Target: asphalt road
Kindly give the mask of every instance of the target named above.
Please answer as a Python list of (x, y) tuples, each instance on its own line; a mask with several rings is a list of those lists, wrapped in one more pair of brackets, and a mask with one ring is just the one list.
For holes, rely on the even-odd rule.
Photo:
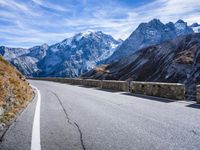
[[(77, 150), (81, 149), (92, 150), (163, 150), (179, 149), (182, 150), (186, 149), (191, 150), (200, 150), (200, 106), (192, 104), (194, 102), (177, 102), (160, 99), (131, 96), (128, 93), (102, 90), (51, 82), (43, 81), (30, 81), (32, 85), (36, 86), (39, 90), (41, 94), (40, 121), (40, 130), (41, 150)], [(31, 142), (33, 121), (37, 100), (37, 96), (12, 125), (4, 137), (0, 145), (0, 150), (26, 150), (31, 149)]]

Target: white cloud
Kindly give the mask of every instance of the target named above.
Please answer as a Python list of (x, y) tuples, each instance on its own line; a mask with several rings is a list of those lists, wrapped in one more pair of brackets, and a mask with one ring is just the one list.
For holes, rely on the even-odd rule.
[(59, 11), (65, 11), (63, 12), (68, 11), (69, 11), (69, 10), (59, 5), (54, 4), (44, 0), (32, 0), (33, 2), (39, 5), (47, 8), (52, 9)]
[(0, 8), (6, 8), (10, 9), (11, 12), (14, 13), (12, 12), (22, 13), (34, 16), (38, 16), (38, 13), (29, 7), (25, 4), (17, 2), (14, 0), (8, 0), (10, 1), (6, 0), (0, 0)]
[[(128, 34), (118, 34), (125, 38), (142, 22), (147, 22), (154, 18), (157, 18), (166, 23), (170, 21), (175, 22), (179, 19), (182, 19), (188, 22), (188, 24), (191, 24), (195, 22), (200, 22), (200, 16), (199, 18), (200, 10), (200, 5), (199, 0), (157, 0), (153, 2), (140, 7), (135, 9), (128, 10), (128, 15), (129, 17), (121, 21), (121, 28), (124, 32), (125, 33), (130, 33)], [(123, 29), (127, 27), (127, 30)]]
[[(50, 44), (61, 41), (65, 38), (69, 37), (78, 32), (86, 30), (101, 30), (104, 32), (112, 35), (116, 38), (127, 38), (138, 25), (142, 22), (147, 22), (154, 18), (158, 18), (165, 23), (172, 21), (174, 22), (181, 18), (191, 24), (194, 22), (200, 22), (200, 5), (199, 0), (156, 0), (150, 3), (145, 4), (136, 8), (127, 7), (110, 2), (105, 5), (87, 6), (88, 1), (83, 2), (83, 6), (63, 5), (50, 3), (48, 0), (32, 0), (32, 2), (17, 2), (14, 0), (4, 0), (0, 0), (0, 23), (0, 33), (1, 35), (0, 40), (2, 45), (31, 46), (38, 44), (46, 43)], [(1, 21), (10, 21), (13, 25), (6, 26), (5, 24), (1, 24)], [(54, 11), (48, 11), (43, 8), (48, 8)]]

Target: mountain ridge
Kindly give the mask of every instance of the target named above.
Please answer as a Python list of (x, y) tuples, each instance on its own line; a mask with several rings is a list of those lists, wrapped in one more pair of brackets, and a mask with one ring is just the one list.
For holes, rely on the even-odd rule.
[(122, 59), (117, 62), (114, 62), (108, 65), (106, 65), (94, 69), (81, 76), (83, 78), (111, 80), (128, 80), (148, 82), (161, 82), (180, 83), (185, 84), (186, 88), (186, 92), (191, 94), (195, 94), (196, 85), (200, 83), (200, 33), (194, 33), (184, 36), (178, 37), (172, 40), (163, 42), (163, 43), (151, 46), (141, 49), (135, 53)]
[(96, 66), (97, 62), (107, 58), (113, 53), (115, 49), (122, 42), (116, 40), (111, 36), (99, 31), (94, 32), (88, 31), (87, 32), (79, 33), (74, 36), (70, 38), (65, 39), (61, 42), (50, 45), (44, 44), (40, 46), (35, 46), (31, 48), (27, 49), (19, 49), (19, 52), (17, 53), (14, 51), (18, 48), (8, 48), (4, 46), (0, 47), (0, 54), (26, 76), (62, 76), (75, 77), (80, 75), (80, 74), (89, 70)]
[(190, 26), (187, 25), (187, 23), (180, 19), (175, 23), (171, 22), (164, 24), (158, 19), (154, 19), (146, 23), (141, 23), (135, 31), (133, 31), (129, 38), (128, 38), (123, 42), (120, 40), (116, 40), (111, 36), (104, 33), (100, 31), (93, 32), (89, 31), (84, 32), (75, 34), (73, 37), (67, 38), (60, 42), (50, 45), (45, 44), (27, 49), (23, 48), (10, 48), (3, 46), (0, 47), (0, 54), (26, 76), (37, 77), (77, 77), (82, 74), (94, 68), (99, 65), (106, 64), (122, 59), (127, 56), (131, 55), (141, 49), (152, 45), (159, 44), (165, 41), (173, 39), (179, 36), (183, 36), (189, 34), (196, 32), (198, 26), (199, 28), (199, 23), (195, 23)]
[(192, 28), (187, 25), (187, 23), (180, 19), (175, 23), (170, 22), (165, 24), (164, 24), (158, 19), (154, 19), (146, 23), (142, 23), (137, 27), (135, 31), (133, 31), (131, 35), (123, 42), (121, 46), (118, 47), (111, 57), (107, 59), (104, 63), (109, 63), (120, 59), (120, 57), (125, 57), (133, 53), (142, 48), (147, 47), (151, 45), (159, 44), (167, 40), (170, 40), (175, 38), (178, 36), (180, 36), (190, 34), (194, 32)]

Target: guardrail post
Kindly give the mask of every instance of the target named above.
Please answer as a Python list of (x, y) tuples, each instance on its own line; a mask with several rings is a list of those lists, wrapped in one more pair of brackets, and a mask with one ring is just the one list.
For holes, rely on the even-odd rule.
[(197, 94), (195, 95), (197, 96), (196, 101), (198, 103), (200, 103), (200, 85), (197, 85), (196, 90)]
[(100, 89), (102, 89), (103, 81), (104, 80), (100, 80)]

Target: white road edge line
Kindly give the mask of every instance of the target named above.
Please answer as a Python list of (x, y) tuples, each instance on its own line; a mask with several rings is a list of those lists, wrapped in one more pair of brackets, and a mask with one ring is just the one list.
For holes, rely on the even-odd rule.
[(31, 146), (31, 150), (41, 150), (40, 135), (40, 110), (41, 100), (41, 96), (40, 92), (36, 87), (32, 86), (35, 90), (36, 88), (38, 98), (37, 101), (35, 111), (33, 123), (32, 132)]

